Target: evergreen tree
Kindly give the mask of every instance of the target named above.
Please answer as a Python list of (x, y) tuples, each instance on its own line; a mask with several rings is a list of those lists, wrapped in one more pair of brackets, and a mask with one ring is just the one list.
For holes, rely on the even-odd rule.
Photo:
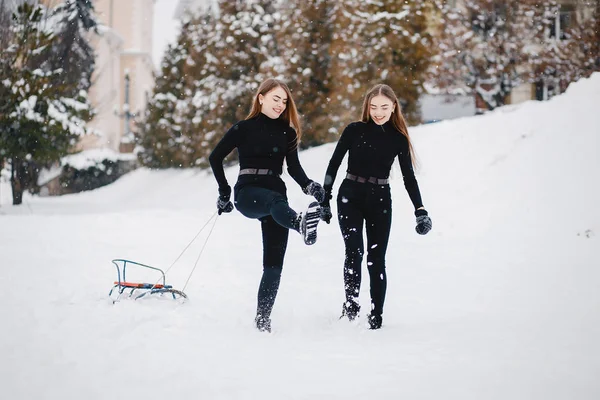
[(399, 94), (407, 117), (412, 123), (420, 121), (417, 104), (428, 62), (430, 38), (425, 32), (426, 22), (422, 4), (398, 4), (394, 1), (365, 2), (358, 0), (332, 1), (318, 0), (292, 3), (284, 32), (287, 39), (283, 40), (291, 85), (302, 93), (297, 99), (301, 113), (306, 117), (306, 124), (315, 131), (307, 145), (319, 144), (334, 138), (348, 122), (359, 118), (364, 93), (374, 84), (383, 82), (393, 87)]
[[(156, 163), (158, 149), (172, 149), (155, 166), (191, 165), (208, 166), (207, 156), (229, 127), (247, 115), (252, 97), (260, 82), (269, 77), (278, 77), (286, 81), (292, 91), (303, 121), (304, 134), (301, 146), (305, 148), (332, 140), (346, 124), (359, 117), (363, 95), (372, 85), (382, 82), (390, 84), (398, 93), (409, 122), (419, 121), (417, 102), (427, 65), (429, 37), (425, 32), (425, 17), (422, 5), (405, 2), (401, 6), (392, 1), (364, 2), (360, 0), (335, 1), (331, 0), (220, 0), (217, 10), (193, 19), (188, 25), (189, 51), (186, 61), (170, 64), (163, 72), (166, 86), (157, 87), (151, 107), (156, 109), (156, 114), (149, 113), (145, 127), (151, 131), (163, 131), (163, 136), (146, 132), (148, 140), (141, 139), (145, 154)], [(183, 76), (181, 86), (174, 86), (169, 74)], [(186, 151), (187, 157), (174, 156), (175, 147)], [(169, 59), (174, 63), (180, 56), (169, 54)]]
[(418, 103), (426, 77), (431, 55), (431, 36), (426, 32), (427, 26), (427, 10), (423, 2), (400, 2), (392, 0), (366, 3), (364, 13), (358, 14), (367, 20), (362, 33), (366, 59), (362, 82), (364, 82), (362, 89), (363, 93), (376, 83), (385, 83), (392, 87), (397, 93), (403, 113), (409, 123), (417, 123), (421, 121)]
[(385, 0), (374, 2), (357, 1), (345, 2), (345, 8), (338, 4), (332, 17), (336, 20), (333, 47), (333, 61), (332, 79), (337, 83), (333, 98), (338, 110), (347, 110), (350, 118), (356, 120), (359, 116), (362, 105), (361, 100), (367, 90), (378, 82), (390, 85), (397, 93), (404, 113), (408, 121), (412, 123), (420, 122), (418, 100), (424, 83), (430, 55), (430, 36), (426, 31), (427, 25), (425, 7), (421, 2), (399, 2), (392, 0)]
[(90, 46), (87, 36), (92, 31), (96, 32), (97, 22), (94, 13), (94, 7), (91, 0), (66, 0), (52, 12), (59, 23), (54, 27), (55, 34), (62, 39), (55, 42), (50, 50), (52, 53), (48, 58), (51, 70), (62, 68), (64, 71), (62, 75), (68, 86), (72, 88), (72, 96), (81, 90), (88, 91), (91, 85), (91, 77), (94, 69), (95, 61), (94, 49)]
[(333, 11), (334, 2), (330, 0), (308, 0), (289, 3), (289, 9), (285, 10), (287, 16), (283, 19), (281, 33), (277, 41), (280, 45), (283, 60), (286, 66), (285, 80), (293, 93), (298, 110), (302, 118), (303, 132), (301, 147), (309, 147), (333, 140), (335, 131), (332, 127), (332, 122), (337, 116), (332, 113), (330, 107), (330, 97), (332, 90), (333, 82), (330, 78), (332, 72), (331, 47), (334, 28), (331, 23), (331, 15)]
[[(214, 12), (210, 7), (205, 13), (194, 19), (190, 26), (190, 51), (184, 67), (184, 72), (188, 82), (185, 92), (185, 98), (180, 109), (185, 121), (184, 133), (190, 138), (190, 145), (193, 151), (190, 155), (190, 161), (193, 165), (208, 166), (207, 157), (217, 141), (218, 135), (228, 128), (219, 125), (221, 108), (217, 106), (226, 82), (219, 81), (220, 67), (219, 58), (220, 56), (216, 46), (222, 36), (221, 32), (223, 28)], [(210, 87), (219, 88), (211, 92)]]
[[(253, 94), (262, 80), (275, 75), (283, 69), (274, 33), (279, 28), (279, 15), (275, 10), (275, 1), (259, 0), (221, 0), (219, 4), (219, 20), (214, 24), (205, 22), (201, 33), (206, 33), (193, 48), (191, 53), (188, 73), (193, 81), (194, 92), (191, 100), (194, 110), (191, 120), (199, 122), (194, 127), (202, 135), (195, 140), (196, 146), (196, 165), (208, 166), (208, 155), (216, 143), (234, 123), (244, 118), (249, 111)], [(212, 28), (211, 32), (206, 32), (207, 28)]]
[(194, 145), (190, 137), (185, 130), (185, 120), (182, 116), (181, 109), (185, 105), (184, 100), (186, 96), (185, 89), (189, 87), (184, 70), (185, 64), (189, 55), (191, 20), (183, 24), (177, 43), (169, 46), (163, 58), (161, 66), (161, 73), (156, 77), (154, 91), (146, 110), (144, 119), (139, 125), (139, 131), (137, 135), (137, 143), (141, 148), (138, 154), (140, 160), (143, 165), (154, 168), (183, 167), (189, 167), (193, 162)]
[(339, 134), (347, 123), (359, 119), (361, 107), (361, 98), (367, 90), (364, 86), (368, 86), (368, 83), (363, 81), (366, 65), (370, 59), (362, 53), (366, 50), (363, 46), (365, 27), (367, 21), (364, 17), (364, 2), (360, 0), (348, 0), (343, 2), (335, 2), (330, 12), (330, 19), (333, 30), (331, 48), (331, 65), (330, 80), (334, 82), (330, 97), (330, 109), (333, 115), (338, 117), (332, 121), (332, 128)]
[(46, 9), (41, 6), (35, 6), (25, 3), (19, 6), (10, 23), (9, 29), (5, 31), (9, 36), (2, 41), (2, 57), (0, 61), (0, 97), (4, 100), (0, 110), (0, 156), (7, 160), (11, 168), (11, 180), (14, 204), (21, 204), (23, 191), (35, 186), (39, 166), (57, 161), (69, 151), (79, 136), (86, 133), (85, 118), (91, 108), (84, 90), (72, 95), (74, 91), (67, 80), (63, 79), (64, 69), (49, 69), (50, 62), (40, 62), (40, 55), (55, 45), (60, 39), (46, 22)]

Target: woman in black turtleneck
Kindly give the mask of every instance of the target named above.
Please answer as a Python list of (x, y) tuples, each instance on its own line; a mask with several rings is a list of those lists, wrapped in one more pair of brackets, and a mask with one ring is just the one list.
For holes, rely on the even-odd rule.
[(387, 284), (385, 259), (392, 219), (392, 204), (389, 183), (389, 175), (394, 159), (398, 157), (406, 189), (414, 206), (417, 220), (416, 232), (424, 235), (432, 228), (431, 220), (423, 206), (419, 189), (412, 166), (413, 152), (405, 121), (401, 113), (396, 95), (388, 85), (376, 85), (366, 95), (363, 103), (362, 120), (348, 125), (341, 136), (327, 168), (324, 187), (326, 194), (322, 212), (323, 219), (329, 223), (331, 212), (329, 202), (335, 177), (345, 154), (349, 153), (347, 174), (339, 190), (337, 198), (339, 223), (345, 244), (344, 278), (346, 299), (341, 316), (353, 321), (361, 310), (358, 301), (361, 279), (361, 265), (364, 252), (363, 235), (363, 226), (366, 226), (367, 244), (367, 266), (370, 278), (371, 311), (367, 318), (371, 329), (381, 329), (383, 308)]
[(316, 230), (320, 217), (320, 209), (318, 201), (311, 203), (305, 213), (298, 214), (289, 207), (286, 194), (286, 186), (280, 177), (284, 160), (293, 179), (300, 185), (304, 192), (315, 197), (320, 202), (324, 200), (325, 192), (321, 185), (309, 179), (300, 164), (298, 156), (298, 143), (301, 132), (297, 111), (289, 89), (284, 83), (275, 79), (269, 79), (261, 84), (255, 96), (250, 114), (246, 119), (235, 124), (225, 135), (211, 153), (209, 160), (219, 187), (219, 195), (217, 206), (219, 214), (233, 211), (233, 205), (230, 200), (231, 188), (226, 179), (223, 167), (223, 161), (230, 152), (237, 148), (239, 158), (240, 170), (237, 182), (234, 188), (235, 206), (245, 217), (261, 220), (263, 244), (263, 275), (259, 287), (257, 312), (255, 323), (258, 330), (271, 332), (271, 323), (270, 316), (278, 290), (288, 238), (289, 228), (302, 234), (306, 244), (313, 244), (316, 240)]

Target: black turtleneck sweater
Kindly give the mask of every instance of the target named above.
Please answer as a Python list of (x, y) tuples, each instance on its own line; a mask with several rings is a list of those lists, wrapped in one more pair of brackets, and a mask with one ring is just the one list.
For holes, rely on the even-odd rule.
[(289, 175), (304, 189), (311, 181), (307, 176), (300, 164), (298, 156), (296, 131), (281, 119), (272, 119), (261, 113), (256, 117), (236, 123), (225, 135), (210, 154), (209, 161), (212, 169), (219, 186), (219, 193), (224, 194), (229, 194), (231, 190), (226, 179), (223, 166), (223, 161), (230, 152), (237, 148), (239, 159), (240, 169), (250, 168), (267, 169), (272, 171), (273, 175), (240, 175), (235, 186), (236, 193), (243, 187), (251, 184), (277, 191), (285, 195), (285, 185), (279, 177), (282, 172), (284, 159), (287, 163)]
[(373, 177), (383, 179), (388, 179), (391, 167), (396, 156), (398, 157), (406, 189), (415, 208), (423, 206), (418, 184), (414, 174), (407, 138), (392, 125), (391, 120), (382, 125), (378, 125), (372, 121), (366, 122), (353, 122), (345, 128), (340, 138), (327, 168), (324, 185), (327, 194), (327, 198), (331, 198), (331, 193), (337, 172), (347, 151), (349, 155), (347, 173), (366, 178)]

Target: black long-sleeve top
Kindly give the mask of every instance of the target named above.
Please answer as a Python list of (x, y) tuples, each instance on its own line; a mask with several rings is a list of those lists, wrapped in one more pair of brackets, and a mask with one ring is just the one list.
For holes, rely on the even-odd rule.
[(332, 198), (331, 193), (337, 172), (346, 153), (349, 153), (347, 173), (366, 178), (374, 177), (381, 179), (388, 179), (394, 159), (398, 157), (399, 163), (403, 176), (404, 184), (415, 209), (423, 206), (419, 188), (415, 177), (407, 138), (393, 126), (390, 120), (381, 126), (372, 121), (366, 122), (353, 122), (344, 129), (329, 163), (326, 173), (324, 185), (328, 199)]
[(303, 189), (312, 182), (307, 176), (300, 164), (298, 155), (296, 131), (282, 119), (272, 119), (261, 113), (256, 117), (236, 123), (225, 135), (213, 150), (209, 157), (210, 164), (219, 186), (219, 193), (229, 195), (231, 189), (226, 179), (223, 166), (223, 161), (230, 152), (237, 148), (239, 160), (240, 169), (252, 168), (272, 170), (273, 174), (265, 175), (240, 175), (234, 189), (236, 193), (243, 187), (247, 185), (256, 185), (280, 192), (285, 195), (286, 190), (285, 185), (279, 176), (282, 172), (284, 159), (287, 164), (289, 174)]

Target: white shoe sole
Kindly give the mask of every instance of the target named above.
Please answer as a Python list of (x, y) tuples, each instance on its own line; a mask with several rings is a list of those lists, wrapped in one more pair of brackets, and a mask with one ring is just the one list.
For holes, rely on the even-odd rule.
[(305, 213), (303, 214), (301, 224), (301, 231), (305, 244), (310, 245), (314, 244), (317, 239), (317, 227), (320, 220), (320, 206), (318, 202), (312, 202), (308, 207)]

